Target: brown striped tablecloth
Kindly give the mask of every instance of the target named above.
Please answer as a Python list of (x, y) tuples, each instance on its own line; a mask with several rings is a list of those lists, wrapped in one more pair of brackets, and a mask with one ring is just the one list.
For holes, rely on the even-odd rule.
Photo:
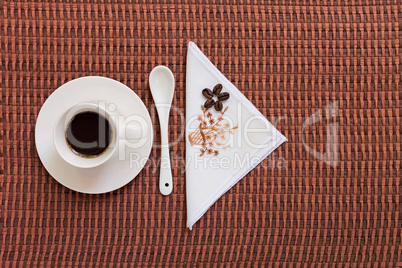
[[(401, 166), (401, 110), (400, 59), (402, 9), (400, 1), (323, 1), (191, 0), (179, 1), (159, 0), (149, 3), (137, 1), (14, 1), (2, 0), (1, 28), (0, 209), (0, 262), (4, 267), (127, 266), (207, 266), (222, 267), (250, 266), (269, 267), (393, 267), (402, 266)], [(158, 189), (158, 149), (154, 147), (146, 168), (128, 185), (110, 194), (86, 195), (71, 191), (57, 183), (43, 167), (36, 152), (34, 137), (35, 121), (42, 104), (57, 87), (72, 79), (89, 75), (98, 75), (113, 78), (131, 87), (148, 107), (154, 121), (155, 145), (159, 142), (158, 123), (147, 81), (149, 72), (158, 64), (167, 65), (174, 72), (177, 84), (170, 124), (170, 140), (180, 140), (171, 148), (175, 189), (169, 197), (162, 196)], [(186, 228), (185, 179), (185, 142), (182, 136), (185, 105), (185, 75), (187, 43), (193, 40), (216, 65), (289, 140), (226, 194), (204, 215), (191, 232)]]

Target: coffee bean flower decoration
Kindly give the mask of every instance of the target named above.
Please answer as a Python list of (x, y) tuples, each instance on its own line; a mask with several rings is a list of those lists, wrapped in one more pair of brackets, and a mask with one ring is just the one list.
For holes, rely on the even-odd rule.
[[(216, 84), (213, 89), (205, 88), (202, 91), (203, 96), (207, 99), (203, 105), (201, 105), (202, 114), (198, 115), (197, 119), (199, 122), (199, 126), (187, 136), (191, 146), (198, 146), (200, 149), (200, 156), (206, 155), (215, 156), (219, 156), (219, 149), (225, 149), (231, 145), (227, 141), (227, 136), (233, 135), (238, 126), (233, 126), (225, 119), (224, 115), (230, 106), (223, 107), (223, 102), (231, 97), (228, 92), (222, 92), (223, 86), (220, 84)], [(213, 106), (218, 113), (212, 113), (207, 110)]]
[[(204, 104), (204, 108), (207, 109), (212, 108), (210, 107), (214, 106), (215, 110), (220, 112), (223, 108), (223, 104), (222, 102), (230, 98), (230, 94), (227, 92), (222, 92), (223, 86), (220, 84), (218, 84), (214, 86), (213, 90), (206, 88), (202, 90), (202, 93), (205, 98), (207, 98), (206, 102)], [(214, 96), (216, 96), (216, 100), (214, 100)]]

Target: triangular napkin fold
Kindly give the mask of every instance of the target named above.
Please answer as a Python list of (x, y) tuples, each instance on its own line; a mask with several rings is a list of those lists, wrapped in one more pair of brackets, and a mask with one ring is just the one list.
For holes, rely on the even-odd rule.
[[(186, 168), (187, 208), (187, 226), (189, 230), (217, 200), (281, 144), (287, 140), (257, 109), (208, 59), (192, 41), (188, 44), (186, 84)], [(210, 105), (220, 100), (219, 105)], [(207, 100), (210, 102), (204, 105)], [(211, 89), (203, 91), (205, 88)]]

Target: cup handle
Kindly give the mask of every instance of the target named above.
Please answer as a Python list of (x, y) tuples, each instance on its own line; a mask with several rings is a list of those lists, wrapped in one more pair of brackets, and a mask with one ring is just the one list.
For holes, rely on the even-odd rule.
[(120, 127), (119, 132), (119, 137), (120, 139), (124, 139), (130, 142), (136, 142), (147, 137), (148, 132), (147, 128), (143, 128), (141, 125), (137, 124), (133, 125), (133, 124), (129, 125), (128, 125)]

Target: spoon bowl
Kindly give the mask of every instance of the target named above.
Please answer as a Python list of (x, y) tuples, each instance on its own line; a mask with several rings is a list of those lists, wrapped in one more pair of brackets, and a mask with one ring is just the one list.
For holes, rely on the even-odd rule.
[(152, 95), (155, 103), (162, 103), (171, 104), (173, 97), (174, 93), (174, 89), (175, 83), (173, 74), (169, 68), (165, 66), (156, 66), (151, 72), (149, 76), (149, 82), (151, 90)]

